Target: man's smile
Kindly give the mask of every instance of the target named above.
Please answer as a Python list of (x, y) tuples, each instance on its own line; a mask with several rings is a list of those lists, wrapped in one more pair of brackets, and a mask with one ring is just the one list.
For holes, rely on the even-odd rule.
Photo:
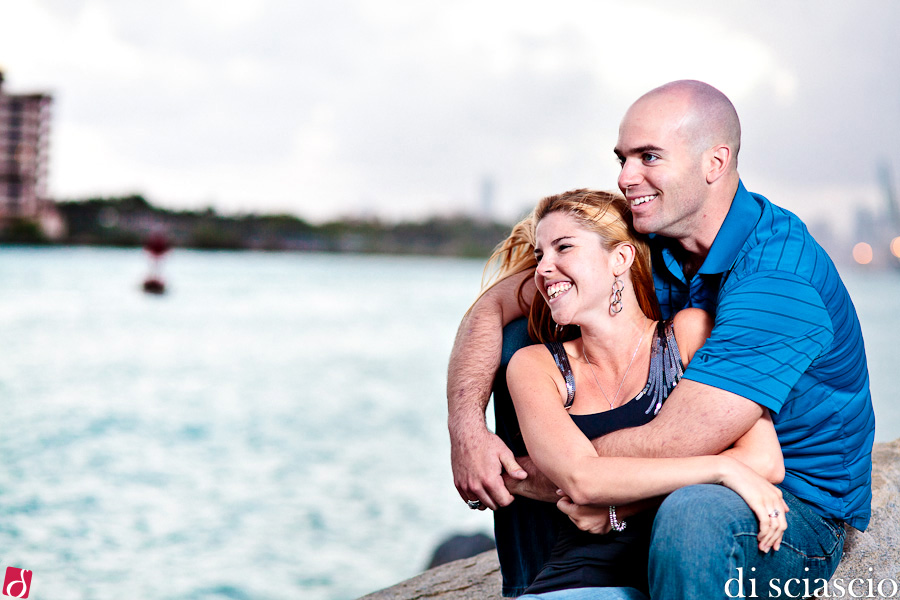
[(633, 207), (643, 204), (652, 200), (658, 197), (658, 194), (654, 194), (650, 195), (646, 195), (630, 199), (631, 205)]

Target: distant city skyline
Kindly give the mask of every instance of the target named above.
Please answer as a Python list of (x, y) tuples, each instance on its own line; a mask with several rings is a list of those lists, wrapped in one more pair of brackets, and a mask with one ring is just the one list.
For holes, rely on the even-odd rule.
[(153, 202), (173, 208), (198, 209), (211, 205), (221, 212), (291, 213), (316, 221), (357, 214), (396, 220), (441, 214), (489, 212), (509, 222), (545, 195), (577, 187), (614, 188), (618, 169), (612, 153), (620, 117), (637, 95), (671, 79), (697, 77), (719, 87), (734, 100), (745, 128), (739, 169), (748, 187), (810, 221), (825, 219), (842, 237), (851, 234), (857, 209), (880, 210), (884, 203), (876, 166), (882, 161), (900, 173), (900, 53), (895, 52), (900, 3), (878, 0), (783, 3), (772, 0), (716, 4), (695, 0), (673, 4), (657, 0), (626, 3), (565, 0), (551, 8), (537, 3), (464, 1), (450, 5), (391, 0), (376, 4), (353, 0), (325, 3), (254, 0), (226, 6), (209, 0), (150, 4), (133, 0), (37, 0), (0, 7), (0, 64), (14, 93), (50, 92), (54, 99), (48, 190), (56, 199), (141, 193)]

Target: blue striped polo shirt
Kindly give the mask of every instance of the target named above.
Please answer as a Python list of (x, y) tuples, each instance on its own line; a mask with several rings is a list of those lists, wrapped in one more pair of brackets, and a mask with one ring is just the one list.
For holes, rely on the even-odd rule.
[(700, 307), (716, 315), (712, 334), (690, 363), (683, 377), (743, 396), (769, 409), (783, 450), (786, 474), (782, 487), (819, 510), (823, 516), (840, 519), (860, 530), (865, 530), (871, 516), (871, 454), (874, 437), (874, 418), (863, 339), (856, 311), (831, 259), (817, 243), (799, 218), (756, 194), (750, 194), (740, 182), (731, 208), (700, 270), (687, 282), (677, 258), (676, 241), (652, 235), (654, 277), (664, 319), (685, 307)]

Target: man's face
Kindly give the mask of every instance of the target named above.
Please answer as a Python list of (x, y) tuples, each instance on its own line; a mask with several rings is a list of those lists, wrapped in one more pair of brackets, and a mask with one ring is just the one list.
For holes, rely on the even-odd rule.
[(696, 236), (703, 225), (703, 211), (707, 194), (706, 179), (702, 169), (702, 154), (693, 147), (685, 129), (692, 127), (684, 107), (669, 97), (642, 99), (629, 109), (622, 121), (615, 151), (622, 166), (617, 185), (631, 204), (635, 228), (642, 233), (656, 233), (681, 240)]

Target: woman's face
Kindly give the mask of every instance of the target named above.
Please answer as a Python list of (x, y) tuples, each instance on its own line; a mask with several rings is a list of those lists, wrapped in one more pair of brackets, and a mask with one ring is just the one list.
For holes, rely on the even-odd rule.
[(538, 264), (535, 273), (535, 282), (539, 291), (550, 308), (554, 321), (560, 325), (581, 324), (584, 315), (592, 310), (607, 313), (611, 288), (614, 278), (612, 270), (612, 253), (605, 250), (600, 235), (582, 226), (573, 216), (560, 212), (554, 212), (545, 216), (536, 227), (535, 254)]

